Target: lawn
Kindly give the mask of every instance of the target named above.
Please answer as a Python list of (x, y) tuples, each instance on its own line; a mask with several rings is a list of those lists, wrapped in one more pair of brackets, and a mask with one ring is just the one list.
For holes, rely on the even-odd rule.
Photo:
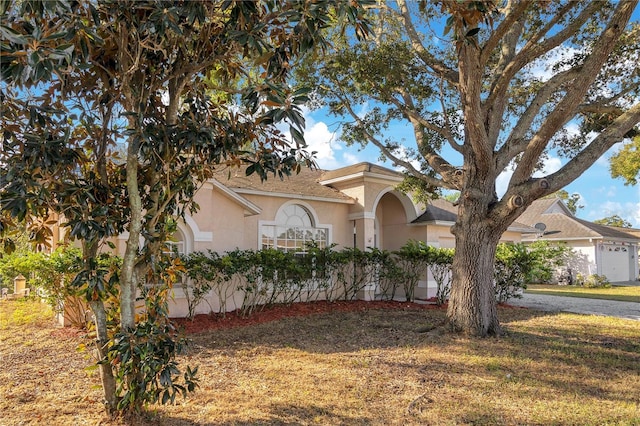
[[(368, 309), (361, 303), (352, 305), (356, 310), (329, 311), (321, 309), (307, 315), (192, 334), (192, 345), (180, 362), (200, 366), (200, 389), (174, 406), (155, 407), (132, 424), (147, 425), (458, 425), (513, 424), (560, 425), (640, 424), (640, 329), (638, 322), (604, 317), (546, 313), (505, 307), (499, 312), (506, 334), (500, 338), (474, 339), (443, 333), (439, 327), (445, 317), (445, 311), (398, 303), (394, 309)], [(92, 361), (74, 349), (83, 341), (82, 335), (53, 327), (46, 312), (35, 302), (1, 301), (0, 312), (0, 425), (121, 425), (106, 418), (101, 410), (97, 371), (85, 369)]]
[(544, 285), (528, 285), (525, 292), (535, 294), (547, 294), (559, 296), (575, 297), (624, 301), (640, 303), (640, 286), (614, 286), (610, 288), (588, 288), (572, 286)]

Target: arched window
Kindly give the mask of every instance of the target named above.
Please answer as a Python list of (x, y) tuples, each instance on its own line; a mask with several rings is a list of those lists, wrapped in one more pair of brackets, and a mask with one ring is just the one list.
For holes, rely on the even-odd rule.
[(166, 246), (167, 250), (170, 254), (177, 254), (182, 255), (186, 254), (186, 239), (184, 234), (181, 229), (176, 229), (176, 230), (169, 240), (166, 242)]
[(261, 245), (262, 249), (273, 248), (284, 251), (292, 251), (300, 253), (304, 253), (309, 243), (313, 242), (320, 248), (327, 247), (329, 235), (328, 228), (318, 227), (314, 222), (312, 214), (303, 206), (299, 204), (288, 204), (279, 210), (274, 224), (263, 224), (261, 227)]

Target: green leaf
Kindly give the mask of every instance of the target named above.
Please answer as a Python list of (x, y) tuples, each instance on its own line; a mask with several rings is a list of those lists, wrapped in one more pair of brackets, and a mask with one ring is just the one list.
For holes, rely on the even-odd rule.
[(15, 44), (26, 45), (28, 42), (26, 38), (22, 35), (10, 28), (4, 25), (0, 25), (0, 35), (2, 35), (2, 38), (6, 39)]

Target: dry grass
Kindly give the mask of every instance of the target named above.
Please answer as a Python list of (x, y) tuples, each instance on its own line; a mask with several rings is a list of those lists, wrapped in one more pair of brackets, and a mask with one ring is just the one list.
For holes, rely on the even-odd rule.
[(536, 294), (545, 294), (561, 296), (611, 300), (624, 301), (640, 303), (640, 286), (615, 286), (608, 288), (588, 288), (572, 286), (545, 285), (533, 284), (527, 286), (526, 292)]
[[(638, 322), (591, 316), (540, 313), (523, 309), (501, 309), (500, 313), (506, 334), (498, 339), (470, 339), (440, 332), (438, 328), (425, 333), (444, 320), (444, 311), (399, 309), (317, 313), (305, 317), (285, 318), (269, 323), (193, 334), (193, 344), (181, 362), (199, 366), (201, 385), (197, 392), (177, 405), (153, 408), (146, 416), (128, 423), (150, 425), (414, 425), (501, 424), (640, 425), (640, 327)], [(82, 338), (58, 331), (41, 316), (17, 326), (12, 318), (22, 302), (0, 302), (0, 424), (80, 425), (85, 424), (119, 425), (126, 422), (108, 420), (101, 411), (97, 374), (82, 370), (91, 362), (74, 351)], [(26, 312), (38, 311), (34, 303)]]

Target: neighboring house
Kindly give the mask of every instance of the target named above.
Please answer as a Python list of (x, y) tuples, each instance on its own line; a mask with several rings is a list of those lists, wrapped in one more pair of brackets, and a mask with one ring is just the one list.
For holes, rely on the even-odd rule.
[[(391, 251), (399, 249), (409, 240), (420, 240), (437, 247), (454, 247), (454, 237), (449, 231), (455, 220), (456, 208), (444, 200), (436, 200), (425, 209), (416, 204), (405, 194), (395, 189), (404, 178), (401, 173), (369, 163), (362, 163), (331, 171), (313, 170), (303, 168), (299, 174), (283, 180), (273, 177), (264, 182), (254, 175), (246, 177), (243, 169), (223, 169), (199, 190), (195, 198), (201, 210), (179, 223), (173, 244), (180, 253), (211, 250), (222, 253), (236, 249), (271, 249), (304, 251), (307, 242), (313, 240), (321, 247), (335, 245), (337, 249), (352, 247), (363, 249), (374, 247)], [(173, 304), (170, 308), (172, 316), (186, 316), (186, 303), (181, 289), (176, 289)], [(418, 287), (415, 296), (424, 298), (434, 296), (435, 284), (426, 278)], [(514, 226), (503, 235), (504, 242), (520, 242), (524, 226)], [(203, 313), (220, 310), (221, 305), (212, 294), (200, 307)], [(127, 235), (121, 235), (117, 242), (117, 253), (123, 254)], [(365, 299), (374, 297), (375, 290), (362, 294)]]
[(523, 242), (531, 242), (537, 239), (543, 239), (552, 242), (562, 242), (574, 249), (578, 256), (572, 267), (574, 275), (579, 272), (586, 277), (591, 274), (605, 275), (610, 282), (636, 281), (639, 277), (638, 264), (638, 248), (640, 244), (640, 231), (595, 224), (575, 217), (562, 201), (557, 199), (537, 199), (517, 220), (522, 223), (540, 229), (537, 234), (523, 236)]

